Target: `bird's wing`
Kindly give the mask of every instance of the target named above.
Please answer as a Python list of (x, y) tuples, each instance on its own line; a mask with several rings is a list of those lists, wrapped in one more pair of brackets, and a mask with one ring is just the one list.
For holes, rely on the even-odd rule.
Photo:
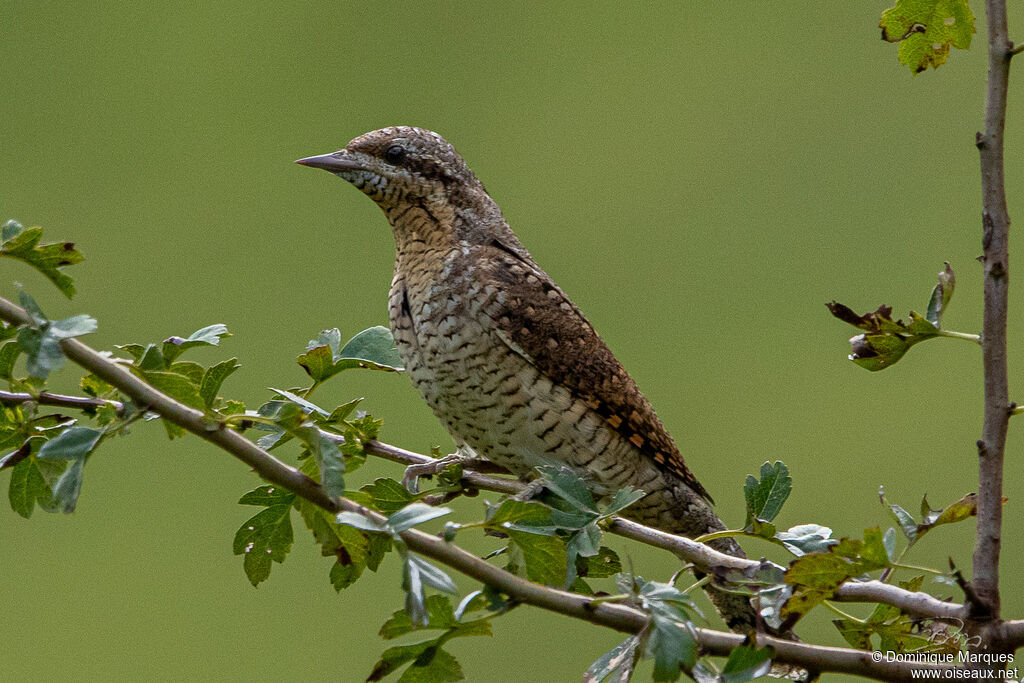
[(496, 241), (490, 245), (478, 248), (484, 251), (472, 261), (485, 264), (485, 279), (495, 283), (505, 295), (498, 306), (487, 306), (486, 312), (502, 340), (515, 352), (526, 357), (543, 374), (553, 382), (570, 389), (614, 429), (665, 470), (682, 479), (691, 489), (711, 502), (711, 497), (688, 468), (676, 445), (633, 380), (581, 312), (543, 270), (514, 250)]

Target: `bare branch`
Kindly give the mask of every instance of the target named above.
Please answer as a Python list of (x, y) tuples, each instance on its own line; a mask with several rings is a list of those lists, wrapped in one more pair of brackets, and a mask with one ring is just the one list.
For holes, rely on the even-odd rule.
[(999, 564), (1002, 517), (1002, 493), (1003, 463), (1008, 422), (1009, 397), (1007, 371), (1008, 236), (1010, 223), (1006, 202), (1003, 155), (1008, 82), (1012, 45), (1008, 38), (1006, 0), (985, 0), (988, 31), (988, 69), (984, 131), (975, 137), (980, 154), (983, 204), (984, 309), (982, 343), (985, 409), (982, 437), (978, 444), (979, 466), (978, 523), (973, 560), (973, 587), (984, 609), (975, 608), (977, 618), (998, 618), (1000, 605), (999, 586)]
[(88, 397), (61, 395), (48, 392), (41, 392), (36, 398), (28, 393), (0, 391), (0, 404), (11, 405), (29, 402), (35, 402), (42, 405), (68, 408), (78, 410), (88, 410), (110, 405), (120, 414), (123, 413), (123, 406), (120, 402)]

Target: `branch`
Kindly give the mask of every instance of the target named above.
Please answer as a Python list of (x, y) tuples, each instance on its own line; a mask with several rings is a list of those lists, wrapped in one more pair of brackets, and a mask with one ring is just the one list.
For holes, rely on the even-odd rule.
[[(728, 555), (689, 538), (668, 533), (622, 518), (612, 518), (606, 529), (609, 533), (667, 551), (705, 571), (715, 567), (725, 567), (735, 569), (756, 569), (762, 562)], [(839, 587), (831, 599), (840, 602), (865, 603), (883, 603), (895, 606), (913, 616), (942, 619), (964, 619), (967, 615), (965, 605), (944, 601), (924, 592), (912, 592), (874, 579), (873, 581), (849, 582)], [(435, 458), (375, 440), (364, 444), (365, 453), (406, 466), (437, 463)], [(468, 487), (511, 495), (521, 492), (526, 485), (513, 479), (488, 475), (472, 469), (463, 469), (462, 483)], [(73, 408), (94, 407), (108, 402), (119, 411), (124, 410), (121, 402), (45, 393), (47, 405)], [(30, 395), (0, 391), (0, 402), (15, 403), (37, 400)], [(341, 445), (345, 441), (342, 436), (321, 430), (323, 436)], [(485, 461), (478, 461), (474, 467), (484, 464), (492, 466), (493, 471), (505, 471)], [(774, 564), (780, 571), (786, 568)]]
[[(60, 341), (63, 353), (75, 363), (95, 374), (140, 405), (194, 434), (218, 446), (251, 467), (265, 480), (284, 487), (308, 501), (330, 512), (351, 511), (383, 524), (385, 517), (348, 499), (330, 497), (316, 481), (261, 449), (238, 432), (207, 420), (203, 413), (178, 402), (154, 388), (75, 338)], [(495, 566), (460, 548), (439, 538), (411, 528), (399, 534), (410, 549), (490, 586), (518, 601), (627, 633), (637, 633), (646, 627), (649, 618), (645, 613), (630, 606), (602, 601), (533, 583)], [(776, 660), (823, 672), (832, 671), (894, 681), (911, 681), (915, 672), (925, 669), (945, 669), (956, 668), (947, 664), (873, 661), (871, 653), (854, 649), (826, 647), (793, 642), (758, 633), (758, 644), (772, 646), (776, 651)], [(725, 655), (744, 642), (745, 636), (697, 628), (698, 639), (702, 650), (714, 655)], [(17, 325), (30, 324), (26, 311), (0, 297), (0, 318)], [(373, 450), (395, 459), (419, 455), (394, 447), (374, 442)]]
[(71, 396), (42, 392), (37, 397), (27, 393), (0, 391), (0, 405), (11, 405), (29, 402), (35, 402), (41, 405), (70, 408), (78, 410), (91, 410), (108, 405), (112, 405), (120, 416), (123, 412), (123, 405), (119, 402), (89, 397)]
[(998, 619), (1000, 609), (999, 582), (1000, 541), (1002, 521), (1002, 486), (1004, 453), (1009, 415), (1009, 400), (1007, 370), (1007, 317), (1009, 217), (1006, 204), (1003, 154), (1008, 82), (1012, 45), (1008, 38), (1005, 0), (986, 0), (988, 32), (988, 69), (984, 132), (977, 134), (976, 143), (980, 153), (983, 205), (984, 304), (982, 345), (985, 405), (982, 438), (978, 442), (979, 480), (977, 536), (973, 556), (973, 587), (981, 604), (972, 605), (973, 616)]

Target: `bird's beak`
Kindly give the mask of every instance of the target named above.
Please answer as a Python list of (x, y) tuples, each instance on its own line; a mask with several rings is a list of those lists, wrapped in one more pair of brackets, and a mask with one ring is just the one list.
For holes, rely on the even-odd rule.
[(322, 169), (333, 173), (337, 173), (362, 169), (363, 165), (351, 157), (346, 150), (341, 150), (333, 153), (299, 159), (295, 163), (310, 167)]

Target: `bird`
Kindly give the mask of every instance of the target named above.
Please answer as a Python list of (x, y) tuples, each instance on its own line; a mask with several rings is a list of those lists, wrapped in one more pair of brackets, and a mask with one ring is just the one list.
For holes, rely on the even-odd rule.
[[(670, 533), (695, 537), (727, 528), (714, 511), (712, 498), (687, 465), (676, 444), (637, 385), (582, 312), (536, 262), (511, 229), (499, 207), (453, 146), (438, 133), (418, 127), (392, 126), (360, 135), (336, 152), (299, 159), (296, 163), (331, 172), (369, 196), (383, 211), (392, 228), (397, 252), (388, 302), (389, 320), (397, 350), (413, 383), (462, 452), (486, 458), (528, 481), (538, 465), (557, 463), (579, 471), (597, 495), (605, 497), (626, 486), (644, 491), (644, 497), (620, 513), (625, 517)], [(707, 586), (707, 593), (731, 630), (750, 633), (758, 627), (757, 615), (746, 597)], [(736, 557), (746, 557), (733, 537), (711, 540), (711, 547)]]

